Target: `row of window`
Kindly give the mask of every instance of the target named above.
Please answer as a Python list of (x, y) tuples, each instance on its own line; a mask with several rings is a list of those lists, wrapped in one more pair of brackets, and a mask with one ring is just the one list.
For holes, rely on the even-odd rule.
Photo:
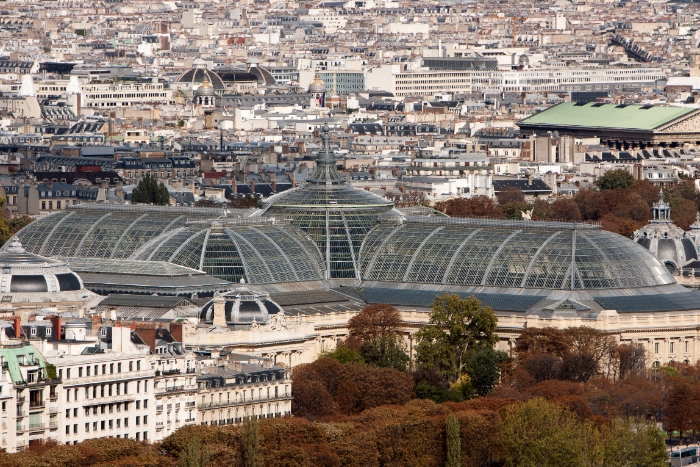
[[(129, 382), (122, 383), (116, 383), (88, 386), (84, 387), (84, 400), (93, 399), (100, 397), (107, 397), (115, 395), (125, 395), (129, 394)], [(142, 381), (136, 381), (136, 394), (140, 393), (143, 386), (143, 392), (148, 392), (148, 380), (144, 380), (142, 385)], [(78, 388), (66, 389), (67, 402), (70, 402), (71, 398), (71, 390), (74, 394), (74, 401), (78, 401)]]
[[(92, 410), (92, 415), (111, 413), (118, 412), (116, 413), (122, 412), (122, 403), (116, 403), (114, 404), (108, 404), (96, 405), (91, 408), (86, 406), (84, 409), (84, 415), (89, 416)], [(135, 400), (135, 410), (148, 409), (148, 399), (144, 399), (143, 401), (139, 400)], [(66, 409), (66, 419), (74, 418), (78, 417), (79, 408), (75, 408), (71, 409)], [(128, 413), (129, 410), (130, 402), (123, 402), (123, 410)]]
[[(673, 342), (669, 342), (669, 353), (673, 354), (677, 350), (675, 344), (677, 343), (672, 341)], [(659, 354), (661, 349), (660, 348), (660, 342), (655, 342), (654, 345), (654, 350), (655, 354)], [(688, 353), (689, 351), (689, 341), (685, 341), (683, 342), (685, 351), (683, 352)], [(678, 342), (679, 346), (682, 343)]]
[[(122, 419), (111, 419), (109, 420), (103, 420), (99, 422), (96, 421), (91, 423), (86, 421), (85, 425), (84, 432), (89, 433), (92, 428), (92, 432), (116, 429), (122, 428)], [(66, 424), (65, 431), (66, 435), (71, 435), (71, 424)], [(123, 418), (123, 428), (129, 428), (129, 418)], [(72, 424), (72, 434), (78, 434), (78, 424)], [(140, 417), (136, 416), (136, 426), (141, 426)], [(143, 439), (147, 440), (147, 431), (143, 431)], [(144, 416), (143, 424), (147, 425), (147, 416)], [(137, 431), (135, 439), (140, 440), (140, 435)], [(124, 437), (129, 437), (125, 433)], [(116, 436), (120, 438), (120, 435)]]
[[(83, 377), (83, 374), (88, 377), (92, 375), (97, 376), (99, 375), (114, 374), (116, 368), (116, 373), (122, 373), (122, 362), (118, 362), (118, 363), (88, 365), (84, 367), (82, 366), (77, 367), (77, 377)], [(134, 371), (134, 367), (139, 372), (141, 369), (141, 361), (139, 360), (128, 362), (128, 372)], [(72, 368), (66, 368), (65, 377), (68, 379), (72, 378), (71, 373)], [(59, 380), (63, 377), (63, 369), (59, 369)], [(123, 367), (126, 368), (126, 362), (123, 362), (125, 366)], [(102, 327), (101, 331), (107, 329)], [(75, 377), (76, 373), (73, 373), (73, 377)]]

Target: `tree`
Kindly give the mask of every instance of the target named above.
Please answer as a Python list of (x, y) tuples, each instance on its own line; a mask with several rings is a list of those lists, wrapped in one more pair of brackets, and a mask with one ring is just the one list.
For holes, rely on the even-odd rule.
[(551, 204), (549, 211), (549, 217), (553, 220), (559, 220), (573, 222), (581, 221), (582, 220), (578, 205), (573, 199), (565, 198), (557, 200)]
[(435, 209), (446, 214), (451, 217), (481, 217), (504, 218), (505, 216), (503, 212), (493, 199), (486, 196), (475, 196), (470, 198), (459, 198), (442, 201), (435, 203)]
[(318, 356), (321, 358), (328, 357), (336, 360), (343, 364), (350, 363), (359, 363), (361, 364), (365, 362), (360, 352), (343, 345), (339, 345), (337, 348), (332, 351), (328, 352), (323, 352)]
[(596, 183), (601, 190), (627, 189), (635, 183), (634, 177), (627, 170), (621, 169), (616, 169), (605, 172), (603, 176), (599, 177)]
[(498, 204), (502, 205), (513, 202), (519, 202), (521, 203), (525, 201), (525, 196), (523, 192), (518, 188), (514, 186), (507, 186), (501, 191), (497, 195)]
[(253, 417), (248, 417), (244, 419), (243, 426), (243, 430), (241, 444), (244, 467), (263, 467), (263, 456), (261, 451), (262, 443), (259, 427), (259, 423), (257, 419)]
[(483, 307), (480, 301), (472, 295), (466, 299), (454, 294), (446, 294), (438, 297), (433, 301), (428, 324), (416, 333), (416, 347), (417, 361), (426, 368), (436, 369), (451, 380), (459, 380), (466, 369), (466, 364), (469, 351), (493, 347), (497, 341), (497, 337), (495, 333), (496, 325), (496, 315), (490, 307)]
[(401, 371), (406, 371), (409, 363), (409, 358), (406, 352), (404, 344), (399, 336), (395, 335), (386, 335), (375, 339), (363, 342), (360, 348), (360, 355), (363, 361), (368, 364), (380, 367), (389, 367)]
[(234, 209), (242, 209), (255, 208), (259, 206), (260, 198), (255, 196), (249, 195), (241, 197), (237, 196), (229, 198), (228, 207)]
[(500, 368), (507, 359), (507, 353), (491, 348), (480, 348), (471, 351), (468, 356), (466, 362), (467, 374), (469, 375), (471, 386), (479, 396), (484, 396), (488, 394), (498, 381), (501, 373)]
[(590, 422), (579, 420), (574, 414), (558, 405), (548, 403), (543, 399), (534, 399), (519, 405), (512, 405), (507, 408), (500, 425), (503, 447), (503, 460), (506, 467), (548, 467), (598, 465), (596, 451), (600, 444), (596, 442), (596, 430)]
[(398, 329), (403, 323), (400, 314), (396, 308), (387, 304), (375, 304), (364, 307), (362, 311), (348, 321), (349, 336), (345, 343), (350, 347), (358, 350), (364, 362), (381, 367), (392, 367), (400, 371), (406, 371), (409, 360), (405, 347), (398, 333)]
[(149, 204), (166, 205), (170, 204), (170, 196), (168, 190), (162, 182), (159, 185), (156, 179), (149, 173), (147, 173), (132, 192), (132, 203), (138, 203)]
[(462, 464), (461, 459), (460, 425), (458, 419), (451, 412), (446, 419), (446, 458), (445, 467), (461, 467)]
[(359, 313), (349, 320), (348, 325), (348, 330), (351, 337), (359, 338), (362, 341), (370, 341), (378, 338), (396, 334), (403, 321), (399, 312), (395, 307), (387, 304), (372, 304), (364, 307)]
[(196, 437), (191, 439), (191, 440), (179, 454), (180, 467), (206, 467), (211, 459), (211, 451), (207, 446), (203, 444), (200, 438)]

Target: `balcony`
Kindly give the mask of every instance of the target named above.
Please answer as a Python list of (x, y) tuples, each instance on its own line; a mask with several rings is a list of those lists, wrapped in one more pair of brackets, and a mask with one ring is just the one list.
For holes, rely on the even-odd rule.
[(109, 381), (120, 382), (147, 377), (153, 376), (153, 370), (141, 370), (139, 371), (124, 372), (73, 378), (63, 378), (63, 386), (78, 384), (107, 382)]
[(44, 423), (30, 423), (29, 426), (29, 430), (32, 431), (43, 431), (45, 428), (43, 424)]
[(30, 402), (29, 404), (30, 408), (42, 408), (45, 406), (45, 402), (42, 400), (30, 400)]
[(58, 421), (56, 420), (54, 420), (49, 422), (49, 428), (54, 429), (58, 427)]
[(191, 423), (195, 422), (195, 418), (187, 418), (189, 419), (185, 419), (185, 423)]
[(164, 370), (162, 373), (163, 376), (179, 375), (181, 373), (179, 369), (173, 369), (171, 370)]
[(25, 402), (26, 398), (25, 396), (18, 396), (17, 398), (17, 402), (18, 404), (23, 403)]

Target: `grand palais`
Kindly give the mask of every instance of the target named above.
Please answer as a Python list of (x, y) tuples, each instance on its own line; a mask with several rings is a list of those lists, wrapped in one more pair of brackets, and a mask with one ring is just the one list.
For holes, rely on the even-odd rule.
[[(645, 344), (652, 365), (676, 361), (696, 362), (700, 356), (700, 293), (678, 284), (668, 267), (658, 261), (642, 244), (587, 223), (578, 223), (450, 218), (427, 208), (395, 209), (391, 202), (368, 191), (351, 187), (337, 170), (326, 127), (315, 171), (302, 186), (268, 197), (259, 209), (241, 210), (164, 206), (99, 204), (78, 205), (37, 220), (18, 233), (18, 241), (31, 257), (44, 257), (76, 273), (86, 291), (108, 297), (103, 303), (113, 303), (112, 316), (119, 319), (177, 320), (185, 323), (184, 345), (219, 346), (258, 353), (291, 365), (312, 360), (321, 351), (332, 347), (346, 334), (346, 322), (366, 304), (389, 303), (402, 310), (409, 349), (412, 335), (428, 319), (429, 304), (437, 294), (448, 292), (475, 296), (498, 314), (499, 347), (509, 351), (523, 328), (537, 326), (590, 326), (616, 334), (621, 341)], [(7, 244), (0, 255), (4, 273), (14, 277), (23, 273), (6, 254), (14, 246)], [(172, 302), (177, 305), (187, 302), (180, 313), (158, 313), (156, 303)], [(153, 303), (147, 314), (138, 307)]]

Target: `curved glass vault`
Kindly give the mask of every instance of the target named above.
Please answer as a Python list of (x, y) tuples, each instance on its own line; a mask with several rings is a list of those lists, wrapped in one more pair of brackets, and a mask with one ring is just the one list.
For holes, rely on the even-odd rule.
[(394, 207), (390, 201), (373, 193), (350, 186), (345, 178), (337, 171), (334, 153), (330, 147), (329, 127), (325, 125), (322, 133), (323, 148), (319, 153), (316, 170), (307, 178), (306, 183), (301, 187), (281, 193), (270, 198), (264, 203), (263, 216), (279, 218), (287, 220), (308, 234), (316, 244), (324, 259), (327, 279), (359, 279), (358, 257), (360, 246), (365, 236), (378, 222), (380, 216), (389, 212)]
[(194, 223), (186, 227), (180, 227), (150, 241), (137, 250), (129, 259), (152, 261), (163, 261), (203, 271), (212, 276), (235, 283), (242, 278), (253, 284), (316, 281), (323, 280), (324, 275), (321, 258), (314, 244), (301, 232), (290, 225), (281, 226), (269, 221), (260, 220), (240, 224), (233, 221), (218, 220)]
[(390, 222), (380, 224), (367, 236), (360, 253), (361, 278), (365, 281), (375, 281), (470, 286), (571, 290), (650, 287), (671, 284), (675, 281), (665, 268), (644, 248), (619, 235), (602, 230), (597, 226), (561, 223), (441, 218), (413, 219), (398, 223)]

